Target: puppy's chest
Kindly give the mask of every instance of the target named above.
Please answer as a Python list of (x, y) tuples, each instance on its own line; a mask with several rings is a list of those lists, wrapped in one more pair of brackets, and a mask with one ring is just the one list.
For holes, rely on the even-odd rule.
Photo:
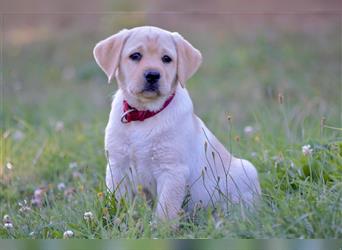
[(142, 166), (146, 165), (150, 170), (152, 165), (153, 166), (162, 164), (165, 160), (170, 152), (171, 141), (171, 137), (174, 137), (174, 134), (169, 131), (161, 131), (157, 129), (134, 129), (134, 127), (130, 127), (126, 131), (124, 141), (126, 145), (126, 152), (129, 157), (131, 164)]
[(132, 139), (134, 140), (130, 140), (129, 144), (127, 146), (127, 154), (129, 161), (130, 165), (135, 168), (146, 168), (152, 170), (150, 165), (154, 164), (155, 158), (155, 153), (156, 149), (154, 140), (149, 140), (139, 141)]
[(174, 163), (175, 158), (177, 160), (174, 140), (176, 136), (172, 131), (158, 128), (151, 126), (147, 129), (142, 128), (141, 126), (136, 126), (132, 123), (127, 126), (123, 126), (118, 129), (113, 129), (111, 126), (106, 132), (106, 146), (113, 161), (117, 163), (117, 171), (124, 171), (129, 177), (133, 179), (135, 186), (140, 184), (146, 187), (152, 187), (157, 177), (166, 170), (168, 170), (170, 163)]
[(165, 147), (161, 141), (160, 143), (160, 138), (156, 136), (150, 137), (146, 135), (144, 136), (131, 134), (127, 140), (126, 152), (128, 163), (129, 170), (137, 181), (141, 184), (145, 186), (150, 186), (154, 181), (156, 176), (161, 170), (161, 164), (165, 155), (163, 153)]

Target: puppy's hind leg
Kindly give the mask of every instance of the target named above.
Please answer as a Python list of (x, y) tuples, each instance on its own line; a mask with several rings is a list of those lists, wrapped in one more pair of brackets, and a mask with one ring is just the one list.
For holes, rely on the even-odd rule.
[(233, 202), (236, 203), (242, 202), (249, 206), (253, 206), (258, 200), (260, 198), (261, 190), (259, 182), (258, 175), (257, 171), (253, 164), (246, 160), (242, 159), (235, 159), (231, 168), (230, 175), (234, 184), (232, 185), (234, 191), (232, 195)]

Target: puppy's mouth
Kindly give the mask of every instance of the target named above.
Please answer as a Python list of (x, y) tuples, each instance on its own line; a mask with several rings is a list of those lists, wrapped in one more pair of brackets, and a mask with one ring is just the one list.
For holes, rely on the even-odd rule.
[(128, 93), (133, 97), (134, 97), (141, 102), (144, 103), (152, 102), (157, 100), (167, 95), (167, 93), (165, 93), (164, 89), (160, 88), (160, 86), (150, 86), (143, 85), (140, 89), (136, 89), (136, 90), (128, 88)]
[(162, 95), (159, 89), (152, 90), (148, 90), (144, 89), (140, 91), (137, 95), (139, 99), (145, 99), (146, 101), (153, 100), (157, 99), (158, 98)]
[(154, 84), (149, 84), (145, 83), (144, 85), (144, 89), (143, 87), (138, 94), (138, 97), (143, 98), (147, 100), (152, 100), (156, 99), (161, 96), (160, 88), (158, 83)]

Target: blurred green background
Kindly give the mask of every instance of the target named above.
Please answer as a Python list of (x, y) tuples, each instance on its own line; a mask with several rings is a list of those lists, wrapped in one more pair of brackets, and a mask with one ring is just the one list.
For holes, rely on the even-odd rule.
[[(301, 146), (308, 143), (319, 149), (323, 145), (341, 141), (341, 132), (337, 129), (322, 129), (322, 117), (327, 125), (341, 127), (342, 90), (341, 85), (341, 1), (306, 1), (306, 6), (290, 0), (290, 8), (276, 1), (260, 1), (253, 6), (245, 2), (226, 1), (200, 2), (163, 1), (134, 3), (130, 1), (73, 1), (44, 2), (28, 1), (21, 4), (5, 0), (1, 10), (1, 64), (2, 86), (0, 123), (1, 133), (0, 200), (0, 216), (9, 213), (18, 226), (13, 233), (0, 229), (0, 237), (27, 238), (61, 238), (64, 230), (73, 227), (79, 238), (165, 237), (203, 238), (240, 237), (340, 237), (342, 233), (340, 203), (341, 186), (337, 184), (341, 176), (341, 157), (337, 152), (331, 161), (321, 164), (321, 159), (316, 159), (317, 171), (323, 173), (323, 183), (307, 182), (308, 160), (302, 156)], [(240, 228), (228, 223), (228, 231), (203, 229), (208, 226), (205, 222), (196, 234), (186, 230), (178, 233), (124, 231), (105, 231), (103, 227), (94, 232), (84, 225), (77, 228), (85, 209), (99, 209), (94, 202), (96, 194), (104, 190), (105, 158), (103, 150), (104, 130), (110, 109), (111, 98), (117, 87), (115, 83), (108, 86), (106, 77), (93, 60), (92, 50), (97, 42), (123, 29), (141, 25), (152, 25), (180, 33), (203, 53), (203, 64), (187, 86), (194, 103), (195, 111), (226, 146), (236, 155), (251, 160), (260, 172), (261, 185), (271, 213), (264, 213), (252, 226), (245, 221)], [(18, 202), (27, 200), (30, 207), (35, 190), (43, 188), (49, 205), (40, 207), (29, 223), (24, 215), (17, 216)], [(327, 188), (329, 194), (322, 201), (318, 194)], [(301, 184), (310, 191), (308, 197), (302, 195)], [(56, 190), (59, 183), (65, 184), (66, 190)], [(232, 116), (232, 127), (227, 122), (227, 114)], [(70, 202), (67, 190), (73, 194), (74, 203)], [(297, 219), (307, 221), (297, 226)], [(258, 231), (254, 229), (261, 225), (266, 225)], [(334, 180), (328, 186), (325, 180)], [(238, 224), (241, 217), (234, 217)]]

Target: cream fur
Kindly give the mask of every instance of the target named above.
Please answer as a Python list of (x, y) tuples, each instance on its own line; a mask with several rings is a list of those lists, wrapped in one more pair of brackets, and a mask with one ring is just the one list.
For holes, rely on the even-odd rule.
[[(159, 219), (176, 219), (186, 193), (190, 193), (189, 209), (193, 208), (198, 202), (208, 205), (219, 203), (225, 206), (227, 199), (235, 203), (241, 202), (252, 204), (260, 194), (260, 189), (257, 172), (254, 166), (246, 160), (233, 157), (193, 112), (193, 106), (187, 90), (180, 85), (180, 80), (184, 86), (186, 81), (197, 70), (201, 62), (200, 52), (178, 34), (169, 32), (155, 27), (139, 27), (126, 31), (122, 41), (113, 41), (116, 45), (122, 43), (120, 51), (116, 50), (111, 59), (106, 58), (111, 55), (103, 52), (104, 47), (96, 46), (94, 53), (96, 60), (102, 68), (101, 61), (105, 62), (106, 67), (110, 69), (108, 76), (115, 70), (119, 88), (114, 97), (105, 135), (105, 148), (108, 154), (108, 162), (106, 176), (106, 183), (110, 191), (115, 191), (118, 198), (127, 194), (130, 198), (136, 192), (139, 185), (149, 190), (156, 199), (157, 203), (155, 214)], [(177, 93), (171, 103), (160, 113), (142, 122), (136, 121), (125, 124), (120, 121), (123, 111), (122, 104), (124, 99), (138, 109), (145, 109), (158, 110), (169, 95), (173, 92)], [(153, 98), (146, 98), (138, 91), (141, 86), (141, 76), (144, 69), (153, 67), (159, 70), (162, 76), (161, 93)], [(138, 64), (132, 64), (127, 57), (130, 52), (134, 51), (136, 46), (140, 46), (145, 60), (141, 60)], [(164, 53), (169, 53), (173, 59), (172, 65), (163, 65), (159, 59)], [(111, 44), (101, 41), (102, 45), (112, 48)], [(97, 49), (102, 54), (96, 54)], [(112, 66), (107, 65), (110, 60)]]

